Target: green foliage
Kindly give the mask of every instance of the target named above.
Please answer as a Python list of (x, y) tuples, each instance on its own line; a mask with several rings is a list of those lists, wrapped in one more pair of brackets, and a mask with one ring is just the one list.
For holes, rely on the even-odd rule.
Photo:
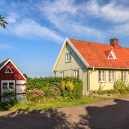
[(3, 101), (15, 101), (16, 100), (16, 96), (14, 92), (6, 91), (7, 92), (3, 92), (2, 99), (3, 97)]
[(93, 98), (85, 96), (83, 96), (79, 99), (70, 101), (68, 100), (64, 101), (62, 98), (62, 101), (53, 101), (55, 102), (49, 101), (45, 102), (41, 104), (37, 103), (37, 104), (32, 103), (32, 102), (25, 99), (23, 100), (18, 101), (18, 103), (14, 105), (14, 106), (10, 109), (15, 111), (20, 110), (36, 110), (51, 109), (55, 108), (68, 107), (75, 106), (79, 105), (92, 103), (102, 101), (106, 99), (109, 99), (107, 98)]
[(120, 90), (118, 89), (124, 89), (128, 87), (128, 83), (125, 81), (120, 80), (122, 79), (118, 79), (114, 84), (114, 89)]
[(11, 101), (0, 102), (0, 111), (5, 111), (10, 109), (11, 108), (15, 105), (16, 105), (17, 101), (15, 100)]
[[(55, 101), (68, 100), (77, 99), (81, 98), (82, 94), (82, 89), (83, 85), (81, 80), (73, 77), (66, 77), (62, 79), (63, 78), (57, 77), (51, 77), (45, 78), (39, 77), (41, 78), (28, 78), (27, 85), (27, 95), (26, 95), (28, 100), (34, 100), (32, 101), (36, 103), (43, 102), (50, 101), (50, 100), (54, 102)], [(41, 90), (42, 92), (42, 94), (40, 94), (37, 92), (32, 92), (34, 91), (38, 91)]]
[(4, 20), (4, 17), (0, 15), (0, 27), (1, 25), (4, 29), (6, 26), (5, 24), (8, 24), (6, 20)]

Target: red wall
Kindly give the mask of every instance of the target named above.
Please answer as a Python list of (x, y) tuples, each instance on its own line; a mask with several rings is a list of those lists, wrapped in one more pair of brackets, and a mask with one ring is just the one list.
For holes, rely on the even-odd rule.
[[(4, 66), (4, 69), (3, 67), (1, 71), (0, 69), (0, 80), (25, 80), (17, 70), (13, 65), (11, 62), (9, 62), (5, 65), (7, 66)], [(13, 73), (5, 73), (5, 71), (6, 71), (8, 67), (10, 67)]]

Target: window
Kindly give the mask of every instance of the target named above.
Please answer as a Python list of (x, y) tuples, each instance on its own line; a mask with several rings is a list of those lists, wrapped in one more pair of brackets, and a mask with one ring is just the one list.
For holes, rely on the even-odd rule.
[(79, 78), (79, 70), (75, 70), (74, 73), (74, 77)]
[(66, 58), (66, 62), (70, 62), (71, 60), (71, 53), (67, 53), (65, 56)]
[(60, 72), (62, 79), (64, 76), (64, 72), (62, 72), (64, 71)]
[(115, 71), (109, 71), (109, 82), (114, 82), (115, 80)]
[(15, 81), (2, 81), (2, 95), (4, 93), (8, 93), (15, 92)]
[(122, 71), (121, 73), (121, 77), (122, 81), (126, 81), (127, 80), (126, 71)]
[(108, 58), (113, 59), (113, 55), (110, 53), (108, 57)]
[(13, 73), (10, 67), (8, 67), (5, 72), (6, 73)]
[(105, 80), (105, 71), (103, 70), (99, 70), (99, 82), (105, 82), (106, 78)]
[(108, 56), (108, 59), (117, 59), (113, 50), (111, 50)]

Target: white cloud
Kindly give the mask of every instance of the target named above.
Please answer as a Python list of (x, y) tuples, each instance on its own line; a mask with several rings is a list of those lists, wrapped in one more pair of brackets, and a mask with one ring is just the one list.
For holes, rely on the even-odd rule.
[(48, 40), (52, 40), (57, 42), (59, 43), (63, 41), (63, 40), (57, 33), (50, 29), (42, 26), (34, 21), (34, 20), (29, 19), (25, 19), (20, 23), (19, 23), (16, 25), (8, 27), (9, 30), (14, 34), (21, 37), (28, 38), (35, 38), (33, 39), (38, 38), (43, 38)]
[[(125, 5), (129, 5), (129, 2), (125, 0), (122, 2), (119, 0), (102, 1), (94, 0), (79, 2), (75, 0), (54, 0), (53, 2), (49, 0), (42, 0), (44, 1), (36, 2), (31, 1), (25, 2), (26, 1), (15, 2), (11, 2), (9, 6), (6, 5), (7, 12), (8, 16), (7, 19), (10, 24), (6, 26), (9, 30), (8, 33), (10, 32), (18, 36), (21, 36), (27, 38), (44, 38), (49, 40), (53, 40), (57, 42), (61, 42), (61, 44), (63, 39), (60, 35), (66, 34), (65, 35), (64, 37), (69, 35), (72, 37), (79, 36), (90, 37), (94, 37), (98, 38), (102, 37), (106, 37), (106, 34), (109, 33), (111, 28), (117, 28), (117, 26), (120, 28), (124, 27), (126, 23), (126, 26), (129, 22), (129, 8)], [(100, 22), (105, 24), (105, 21), (108, 27), (104, 31), (102, 27), (98, 28), (97, 24), (98, 26), (99, 20)], [(125, 29), (121, 29), (121, 31), (117, 31), (117, 32), (125, 34), (126, 27)], [(45, 24), (41, 21), (44, 21), (45, 19)], [(4, 5), (7, 4), (4, 1)], [(3, 34), (5, 31), (3, 32), (0, 30)]]
[(122, 5), (119, 1), (113, 0), (106, 4), (101, 4), (96, 0), (90, 0), (87, 4), (86, 2), (86, 7), (85, 12), (86, 10), (87, 14), (95, 17), (102, 18), (111, 22), (113, 22), (117, 23), (129, 21), (129, 8), (127, 7), (126, 6), (124, 2), (123, 3)]
[[(38, 7), (49, 21), (49, 22), (53, 23), (56, 27), (62, 31), (71, 35), (77, 35), (77, 34), (85, 36), (95, 36), (99, 37), (101, 36), (103, 32), (100, 31), (87, 25), (86, 24), (85, 20), (81, 20), (81, 18), (82, 18), (85, 13), (84, 14), (83, 10), (85, 6), (85, 4), (84, 3), (77, 5), (76, 6), (75, 0), (70, 0), (72, 1), (66, 0), (58, 0), (51, 3), (52, 2), (47, 2), (40, 5)], [(83, 15), (82, 14), (83, 12)]]

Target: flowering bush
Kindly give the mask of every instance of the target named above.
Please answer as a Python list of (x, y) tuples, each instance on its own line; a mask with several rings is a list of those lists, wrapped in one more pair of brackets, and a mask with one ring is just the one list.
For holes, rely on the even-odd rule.
[(82, 95), (82, 91), (83, 85), (82, 81), (78, 78), (70, 77), (64, 77), (63, 79), (60, 77), (51, 77), (45, 78), (39, 77), (41, 78), (28, 78), (27, 83), (27, 99), (33, 101), (37, 102), (46, 101), (52, 100), (52, 102), (56, 101), (57, 100), (68, 99), (79, 99)]
[(38, 90), (35, 89), (31, 90), (27, 90), (26, 96), (27, 94), (27, 99), (35, 103), (41, 103), (41, 99), (44, 95), (43, 91), (42, 90)]

